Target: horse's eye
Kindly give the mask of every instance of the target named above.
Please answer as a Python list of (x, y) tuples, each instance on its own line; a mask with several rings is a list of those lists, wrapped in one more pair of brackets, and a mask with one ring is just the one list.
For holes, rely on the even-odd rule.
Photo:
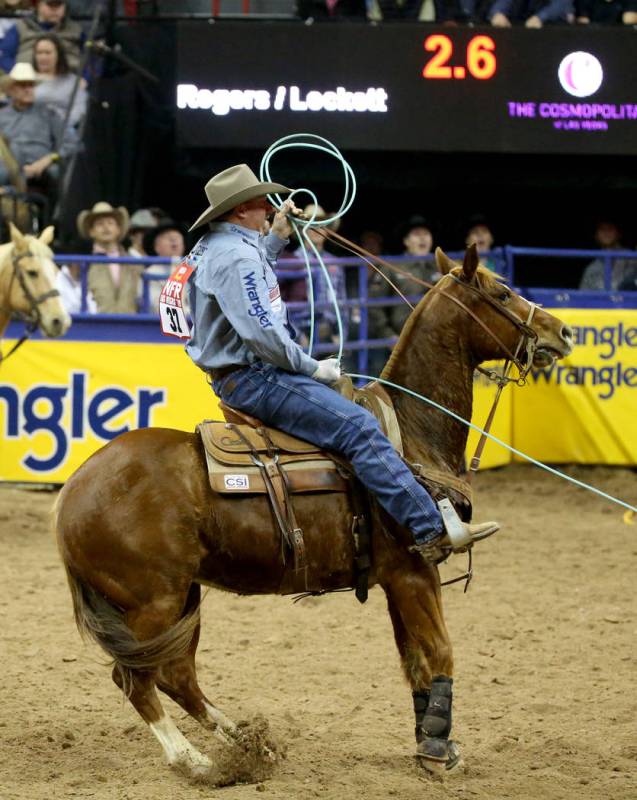
[(511, 296), (509, 291), (503, 291), (498, 297), (499, 300), (503, 303), (505, 303), (509, 301)]
[(29, 277), (34, 279), (38, 277), (38, 271), (36, 270), (27, 270), (27, 273)]

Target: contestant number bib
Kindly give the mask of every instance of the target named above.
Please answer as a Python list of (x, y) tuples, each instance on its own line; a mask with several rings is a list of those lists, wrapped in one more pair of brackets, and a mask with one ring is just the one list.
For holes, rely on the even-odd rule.
[(182, 339), (190, 338), (190, 331), (183, 308), (182, 298), (185, 285), (194, 268), (185, 262), (181, 262), (175, 269), (161, 291), (159, 302), (159, 310), (162, 334)]

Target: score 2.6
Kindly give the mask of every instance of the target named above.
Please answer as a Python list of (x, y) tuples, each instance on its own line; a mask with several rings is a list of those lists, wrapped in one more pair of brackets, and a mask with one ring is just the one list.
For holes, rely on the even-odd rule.
[(449, 36), (440, 34), (432, 34), (424, 40), (424, 49), (434, 54), (422, 70), (423, 77), (427, 79), (464, 79), (468, 73), (473, 77), (479, 80), (487, 80), (495, 74), (497, 66), (495, 51), (495, 43), (491, 37), (486, 35), (477, 35), (471, 38), (467, 44), (465, 65), (452, 66), (448, 63), (453, 54), (453, 42)]

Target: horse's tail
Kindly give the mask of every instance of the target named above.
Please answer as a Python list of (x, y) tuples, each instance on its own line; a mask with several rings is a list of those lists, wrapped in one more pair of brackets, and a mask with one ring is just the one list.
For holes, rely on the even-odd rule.
[[(142, 670), (150, 671), (185, 655), (188, 651), (200, 620), (199, 604), (166, 631), (149, 640), (139, 641), (128, 626), (123, 612), (112, 604), (100, 593), (72, 573), (64, 557), (64, 550), (60, 548), (65, 567), (72, 598), (75, 620), (82, 638), (90, 638), (97, 642), (108, 655), (120, 673), (123, 691), (128, 695), (132, 686), (132, 673)], [(57, 502), (54, 511), (54, 520), (57, 528)], [(58, 541), (60, 533), (58, 528)]]

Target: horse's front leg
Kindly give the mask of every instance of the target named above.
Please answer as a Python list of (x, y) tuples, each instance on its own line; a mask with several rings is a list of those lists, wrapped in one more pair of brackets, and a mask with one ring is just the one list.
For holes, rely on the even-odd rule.
[(433, 772), (442, 773), (453, 769), (460, 764), (459, 748), (449, 739), (452, 722), (452, 682), (453, 666), (452, 649), (443, 615), (438, 569), (407, 557), (400, 567), (392, 571), (383, 582), (404, 673), (411, 687), (416, 721), (417, 755), (427, 769)]

